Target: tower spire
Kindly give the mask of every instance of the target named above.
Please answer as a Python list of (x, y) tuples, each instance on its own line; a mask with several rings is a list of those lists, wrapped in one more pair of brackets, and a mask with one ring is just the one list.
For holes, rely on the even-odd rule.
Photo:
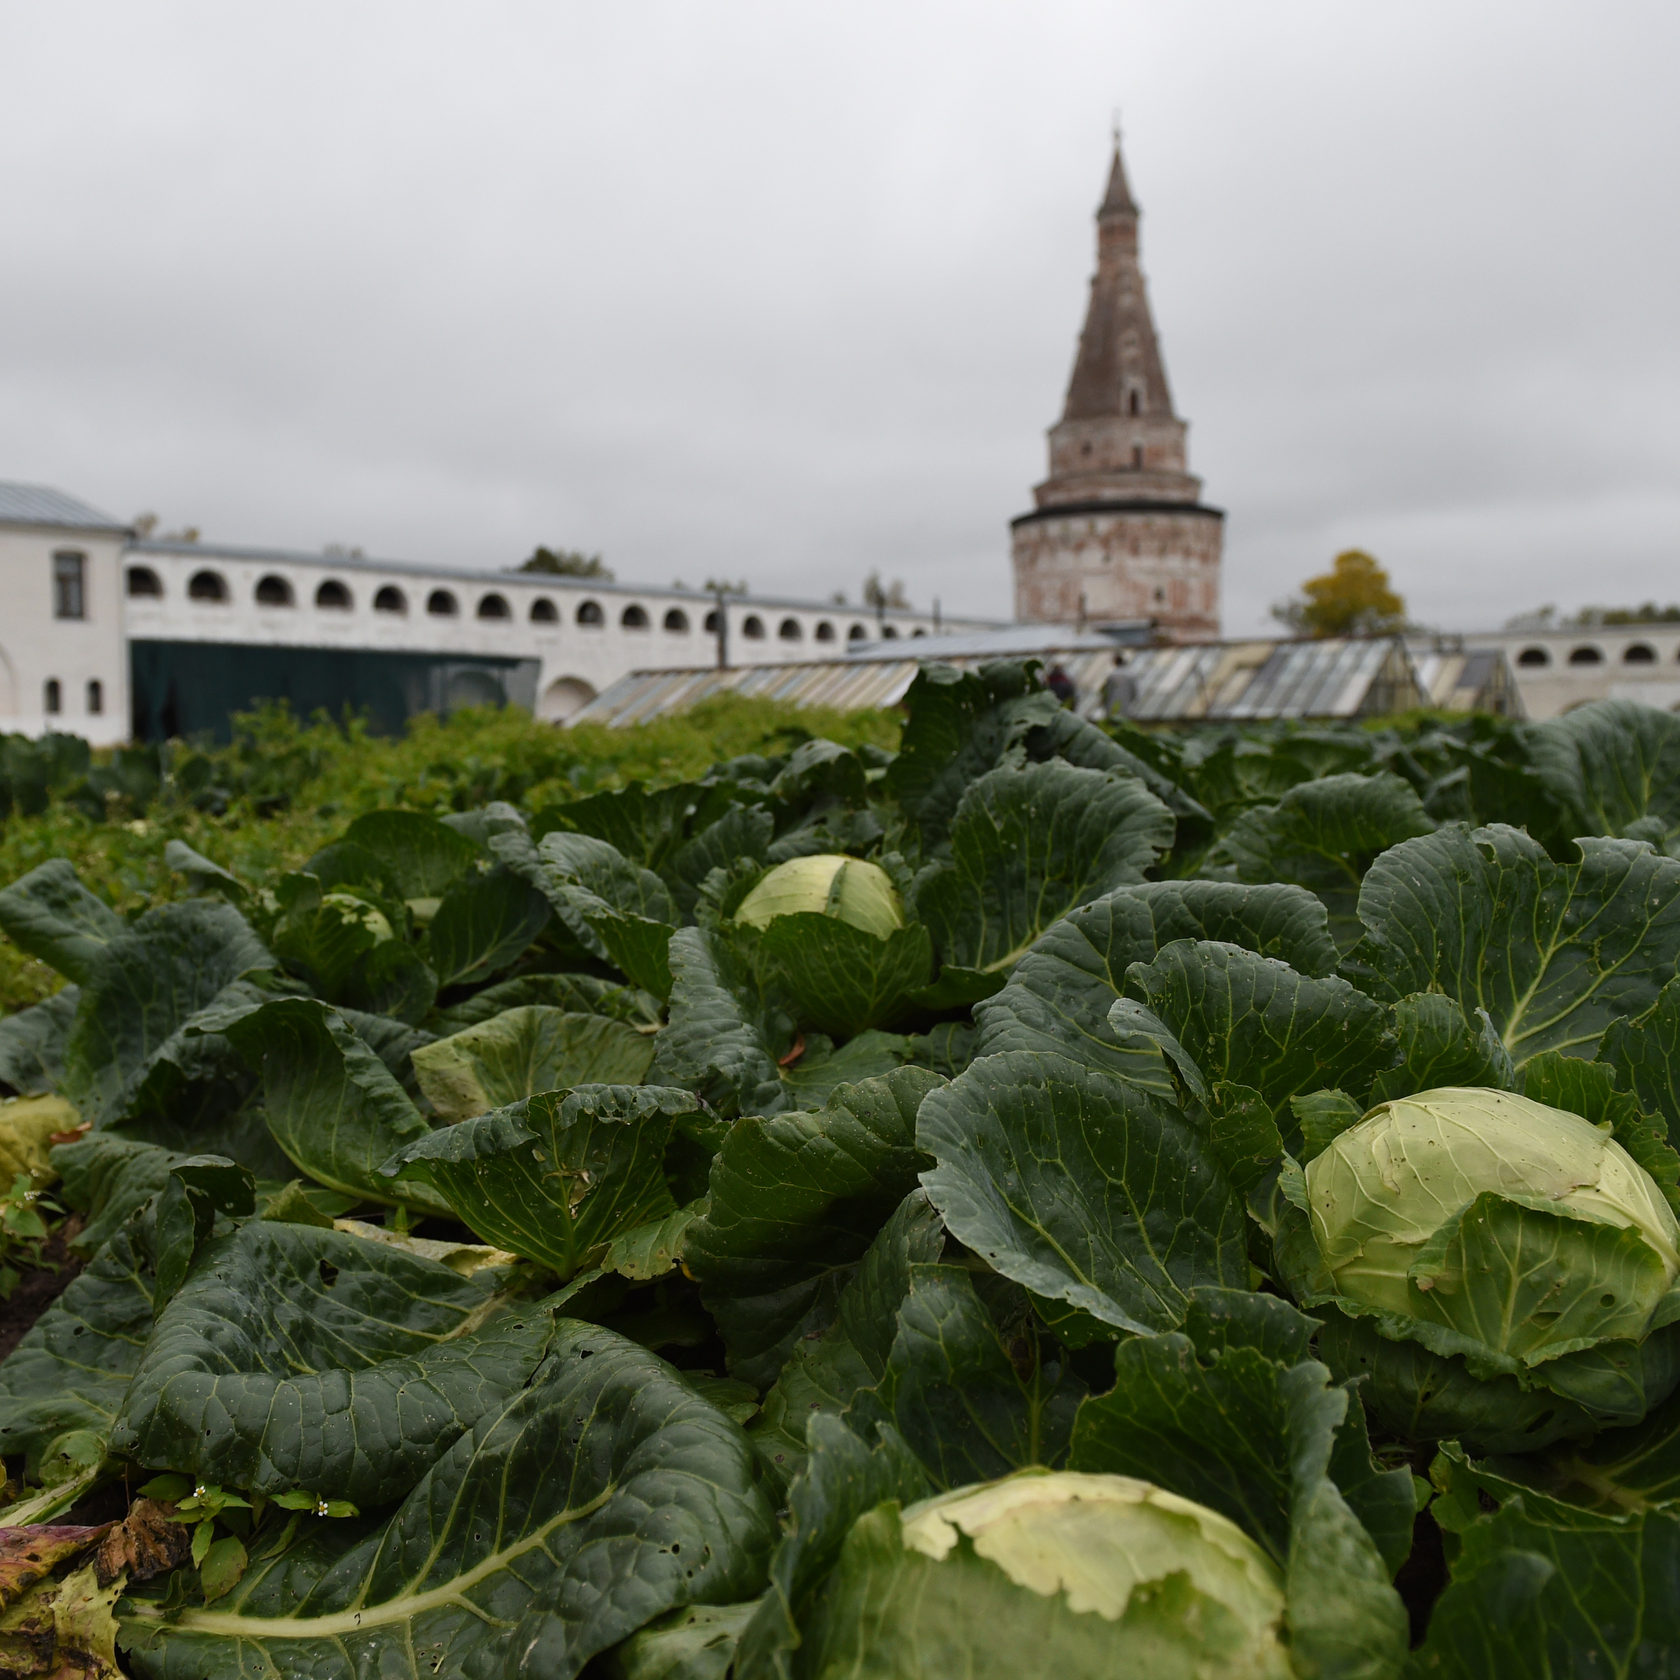
[(1139, 210), (1126, 177), (1117, 118), (1106, 188), (1096, 214), (1097, 264), (1061, 419), (1049, 432), (1050, 474), (1034, 488), (1035, 510), (1013, 522), (1017, 613), (1029, 620), (1075, 622), (1088, 610), (1096, 620), (1152, 617), (1164, 634), (1181, 639), (1217, 633), (1222, 514), (1199, 503), (1201, 482), (1186, 469), (1186, 424), (1175, 412), (1139, 259)]

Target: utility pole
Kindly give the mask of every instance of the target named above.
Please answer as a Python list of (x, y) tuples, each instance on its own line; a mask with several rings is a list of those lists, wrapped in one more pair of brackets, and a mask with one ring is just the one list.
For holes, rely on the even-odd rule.
[(713, 593), (715, 605), (713, 614), (716, 640), (716, 664), (719, 671), (728, 670), (726, 591), (721, 587), (715, 587)]

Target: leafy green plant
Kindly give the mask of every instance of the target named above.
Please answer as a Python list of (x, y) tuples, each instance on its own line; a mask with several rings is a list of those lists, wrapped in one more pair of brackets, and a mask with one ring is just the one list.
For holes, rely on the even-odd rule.
[(50, 1216), (63, 1213), (62, 1208), (39, 1188), (34, 1177), (28, 1172), (18, 1172), (0, 1198), (0, 1299), (11, 1299), (21, 1281), (20, 1265), (37, 1269), (42, 1265), (41, 1248), (51, 1234)]
[[(89, 1616), (130, 1673), (173, 1680), (383, 1673), (756, 1680), (871, 1673), (1253, 1674), (1301, 1680), (1657, 1671), (1676, 1638), (1669, 1580), (1680, 1551), (1680, 882), (1667, 771), (1680, 721), (1616, 703), (1541, 726), (1433, 718), (1162, 733), (1099, 729), (1058, 706), (1023, 664), (920, 673), (901, 730), (740, 706), (597, 740), (498, 714), (417, 725), (402, 743), (268, 713), (224, 749), (165, 753), (143, 818), (71, 798), (81, 765), (0, 834), (0, 917), (14, 976), (51, 975), (0, 1027), (0, 1157), (20, 1219), (49, 1188), (82, 1268), (0, 1364), (0, 1446), (35, 1563), (9, 1613), (66, 1661)], [(140, 1491), (96, 1566), (55, 1518)]]

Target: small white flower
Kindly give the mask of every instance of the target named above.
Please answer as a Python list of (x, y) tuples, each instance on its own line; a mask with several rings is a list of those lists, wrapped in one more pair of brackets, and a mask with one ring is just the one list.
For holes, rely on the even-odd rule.
[(206, 1484), (199, 1484), (195, 1486), (193, 1497), (203, 1499), (208, 1492)]
[(317, 1516), (326, 1517), (329, 1513), (328, 1503), (324, 1498), (317, 1501), (315, 1512)]

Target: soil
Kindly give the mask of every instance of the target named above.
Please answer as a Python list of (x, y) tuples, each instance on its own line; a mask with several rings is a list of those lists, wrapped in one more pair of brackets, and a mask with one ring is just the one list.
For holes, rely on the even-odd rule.
[(68, 1253), (66, 1243), (80, 1231), (81, 1220), (73, 1216), (52, 1233), (42, 1250), (43, 1265), (38, 1268), (21, 1268), (20, 1282), (10, 1298), (0, 1302), (0, 1359), (8, 1356), (41, 1314), (80, 1271), (84, 1262)]

